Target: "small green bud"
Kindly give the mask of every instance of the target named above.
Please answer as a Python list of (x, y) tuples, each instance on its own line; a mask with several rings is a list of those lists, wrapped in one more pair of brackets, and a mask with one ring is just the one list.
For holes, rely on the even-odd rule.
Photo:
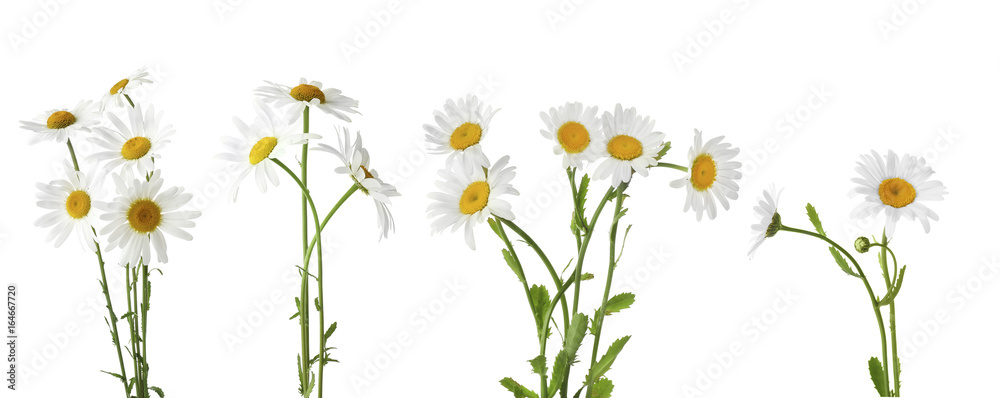
[(594, 278), (594, 275), (591, 273), (585, 273), (581, 275), (581, 279), (585, 281), (586, 280), (590, 280)]
[(855, 249), (860, 253), (864, 253), (868, 252), (872, 245), (869, 239), (863, 236), (856, 239), (854, 245)]

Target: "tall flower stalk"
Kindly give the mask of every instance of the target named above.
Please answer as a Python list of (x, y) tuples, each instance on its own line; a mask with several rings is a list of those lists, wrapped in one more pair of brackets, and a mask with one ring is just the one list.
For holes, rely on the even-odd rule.
[[(620, 105), (598, 118), (597, 109), (572, 102), (540, 114), (546, 128), (541, 131), (543, 137), (553, 141), (554, 154), (560, 155), (571, 189), (570, 230), (576, 249), (561, 273), (554, 265), (540, 244), (516, 223), (512, 207), (503, 196), (520, 194), (510, 183), (516, 175), (507, 155), (491, 164), (482, 148), (494, 111), (471, 95), (462, 99), (446, 101), (442, 111), (434, 112), (435, 125), (424, 125), (430, 149), (448, 155), (437, 185), (442, 190), (429, 194), (433, 202), (428, 208), (432, 231), (440, 232), (450, 227), (454, 231), (464, 227), (466, 244), (475, 250), (474, 227), (485, 220), (502, 243), (501, 255), (522, 287), (533, 320), (538, 343), (538, 354), (527, 361), (538, 378), (538, 390), (533, 389), (510, 378), (501, 379), (499, 383), (516, 397), (567, 397), (592, 396), (609, 397), (614, 386), (606, 376), (631, 336), (623, 336), (602, 348), (603, 329), (607, 318), (628, 308), (634, 303), (635, 295), (628, 292), (612, 293), (614, 272), (621, 260), (630, 225), (620, 234), (619, 222), (626, 216), (625, 200), (635, 175), (647, 177), (651, 168), (659, 167), (681, 171), (685, 176), (669, 184), (677, 188), (688, 187), (685, 211), (694, 209), (699, 219), (707, 213), (711, 219), (717, 215), (716, 202), (726, 209), (737, 196), (740, 164), (731, 160), (739, 151), (718, 137), (702, 144), (700, 132), (696, 131), (688, 166), (659, 162), (671, 148), (663, 133), (653, 131), (654, 121), (638, 114), (634, 108), (625, 109)], [(600, 292), (601, 304), (591, 317), (580, 311), (584, 282), (595, 277), (584, 270), (586, 254), (598, 227), (597, 222), (606, 208), (612, 208), (608, 244), (610, 248), (604, 287)], [(529, 283), (515, 240), (524, 242), (542, 263), (551, 282)], [(599, 163), (593, 174), (600, 179), (611, 179), (610, 184), (588, 217), (586, 207), (592, 181), (588, 174), (578, 175), (588, 162)], [(588, 367), (581, 384), (571, 383), (571, 368), (577, 363), (583, 341), (589, 333), (594, 339)], [(554, 358), (550, 360), (552, 330), (558, 331), (559, 339)]]
[[(301, 80), (297, 86), (291, 87), (268, 82), (268, 86), (257, 88), (257, 94), (262, 98), (254, 103), (255, 121), (250, 125), (235, 117), (234, 121), (241, 138), (225, 137), (223, 141), (228, 150), (217, 157), (237, 164), (240, 171), (232, 190), (232, 199), (236, 200), (240, 184), (247, 175), (254, 173), (258, 188), (265, 193), (269, 185), (278, 185), (278, 172), (284, 172), (294, 181), (301, 195), (301, 265), (297, 266), (301, 279), (295, 312), (290, 319), (298, 318), (300, 346), (297, 358), (298, 393), (303, 397), (309, 397), (314, 390), (318, 397), (323, 397), (326, 365), (337, 360), (333, 358), (330, 340), (337, 327), (337, 322), (328, 323), (325, 313), (327, 307), (324, 295), (325, 268), (323, 258), (323, 232), (337, 211), (358, 191), (375, 200), (380, 237), (386, 237), (395, 225), (387, 207), (391, 197), (399, 195), (392, 185), (384, 183), (370, 166), (367, 150), (361, 146), (360, 133), (352, 143), (350, 133), (343, 128), (338, 135), (339, 149), (322, 144), (311, 146), (311, 142), (323, 138), (310, 132), (311, 110), (316, 108), (345, 122), (351, 121), (347, 114), (356, 113), (357, 101), (342, 95), (339, 90), (331, 88), (323, 89), (321, 82)], [(335, 172), (351, 176), (347, 190), (332, 206), (323, 218), (310, 188), (309, 155), (312, 150), (331, 152), (343, 162), (345, 166), (335, 168)], [(300, 145), (299, 167), (297, 173), (280, 159), (288, 146)], [(318, 350), (312, 350), (313, 326), (310, 321), (314, 310), (318, 315), (317, 334)], [(300, 133), (291, 132), (300, 119), (302, 124)], [(314, 274), (311, 270), (314, 256), (316, 265)], [(311, 293), (314, 280), (316, 296)], [(328, 182), (323, 175), (324, 185)]]
[[(858, 184), (851, 192), (865, 196), (865, 201), (858, 205), (852, 215), (858, 218), (867, 218), (882, 213), (886, 213), (886, 223), (881, 233), (881, 239), (861, 236), (855, 239), (853, 247), (858, 254), (865, 254), (877, 246), (877, 261), (883, 277), (886, 292), (881, 296), (877, 295), (863, 269), (851, 252), (827, 236), (815, 208), (810, 204), (806, 204), (806, 212), (815, 232), (786, 225), (778, 211), (778, 194), (773, 187), (765, 193), (755, 211), (761, 221), (752, 227), (753, 233), (752, 245), (749, 255), (753, 255), (765, 240), (774, 236), (781, 231), (791, 232), (816, 238), (826, 244), (835, 262), (843, 272), (862, 281), (875, 316), (881, 344), (881, 357), (871, 357), (867, 363), (870, 377), (879, 396), (899, 398), (901, 366), (897, 348), (895, 310), (907, 266), (899, 266), (896, 255), (890, 247), (890, 239), (901, 216), (921, 221), (925, 232), (929, 232), (930, 220), (938, 220), (938, 215), (926, 206), (926, 202), (942, 200), (946, 192), (943, 184), (930, 178), (933, 172), (924, 159), (909, 155), (900, 157), (890, 150), (885, 158), (874, 152), (870, 155), (863, 155), (855, 168), (860, 176), (851, 180)], [(888, 307), (888, 326), (885, 320), (883, 307)], [(891, 271), (888, 262), (889, 257), (893, 258)]]

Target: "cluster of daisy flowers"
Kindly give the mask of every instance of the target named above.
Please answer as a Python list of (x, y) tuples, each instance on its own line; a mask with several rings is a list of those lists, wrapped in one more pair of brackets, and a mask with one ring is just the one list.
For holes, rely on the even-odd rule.
[[(255, 118), (250, 124), (234, 116), (233, 121), (239, 136), (222, 138), (226, 151), (216, 157), (235, 165), (238, 172), (231, 191), (231, 200), (236, 201), (242, 181), (252, 174), (258, 189), (264, 194), (270, 186), (278, 187), (280, 173), (285, 173), (294, 180), (302, 195), (302, 262), (298, 267), (301, 278), (301, 293), (296, 299), (297, 312), (291, 318), (298, 318), (300, 327), (301, 351), (298, 355), (299, 394), (307, 398), (314, 390), (322, 397), (325, 364), (337, 361), (331, 357), (328, 342), (337, 326), (337, 322), (329, 323), (325, 319), (323, 254), (321, 233), (338, 210), (358, 190), (373, 201), (376, 211), (376, 223), (379, 239), (387, 237), (395, 228), (394, 220), (388, 208), (392, 198), (400, 195), (394, 186), (383, 181), (372, 166), (369, 153), (364, 146), (360, 132), (352, 134), (345, 126), (337, 127), (337, 147), (322, 143), (309, 147), (323, 137), (310, 132), (310, 109), (317, 109), (344, 123), (351, 122), (350, 115), (357, 114), (358, 101), (346, 96), (339, 90), (332, 88), (324, 89), (322, 83), (301, 79), (295, 87), (269, 82), (256, 90), (257, 97), (253, 103)], [(322, 218), (310, 190), (309, 172), (308, 156), (314, 150), (334, 155), (343, 164), (333, 169), (334, 173), (346, 175), (347, 190)], [(315, 354), (311, 353), (310, 303), (314, 303), (319, 316), (317, 332), (319, 348)], [(302, 148), (298, 158), (298, 174), (281, 160), (289, 158), (287, 149), (296, 146)], [(310, 295), (311, 280), (316, 280), (317, 297)], [(309, 270), (314, 252), (316, 259), (315, 275)], [(325, 176), (320, 176), (319, 182), (327, 186), (331, 181)], [(312, 370), (314, 365), (318, 365), (318, 378)]]
[[(900, 365), (897, 345), (895, 313), (896, 302), (907, 267), (898, 265), (896, 255), (890, 247), (890, 241), (901, 218), (919, 221), (926, 233), (930, 231), (930, 221), (937, 221), (940, 217), (927, 205), (931, 202), (941, 201), (947, 193), (945, 186), (939, 181), (931, 179), (934, 173), (923, 158), (907, 154), (901, 157), (891, 150), (884, 156), (874, 151), (869, 155), (863, 155), (855, 168), (859, 176), (851, 179), (856, 185), (849, 193), (854, 196), (860, 195), (864, 198), (850, 215), (858, 219), (870, 219), (884, 214), (885, 222), (880, 237), (857, 237), (853, 245), (856, 252), (862, 255), (877, 247), (879, 265), (886, 291), (882, 297), (877, 296), (863, 269), (850, 251), (827, 236), (815, 208), (809, 203), (805, 208), (815, 232), (788, 226), (778, 211), (780, 192), (773, 187), (765, 191), (754, 210), (759, 222), (752, 226), (751, 248), (748, 254), (751, 258), (765, 241), (783, 231), (799, 233), (819, 239), (826, 244), (834, 260), (843, 272), (862, 281), (875, 314), (881, 341), (881, 359), (871, 356), (867, 365), (876, 391), (882, 396), (900, 396)], [(883, 307), (889, 307), (888, 326), (883, 317)], [(889, 268), (889, 258), (893, 264)]]
[[(577, 360), (577, 354), (586, 333), (594, 336), (590, 367), (576, 396), (586, 390), (585, 396), (608, 396), (614, 385), (604, 375), (631, 336), (622, 337), (611, 344), (598, 361), (601, 332), (605, 317), (629, 307), (635, 301), (632, 293), (610, 294), (614, 269), (621, 256), (615, 257), (618, 223), (627, 210), (623, 206), (627, 189), (637, 176), (648, 177), (652, 168), (658, 167), (680, 171), (682, 176), (668, 183), (672, 187), (685, 190), (686, 200), (682, 211), (693, 211), (698, 220), (716, 218), (720, 208), (728, 210), (732, 201), (738, 198), (741, 163), (733, 161), (740, 151), (720, 137), (704, 140), (700, 131), (696, 130), (685, 164), (662, 162), (670, 147), (665, 134), (654, 130), (654, 120), (620, 104), (600, 115), (597, 107), (572, 102), (540, 113), (543, 124), (541, 135), (552, 142), (554, 154), (560, 156), (572, 190), (571, 233), (576, 242), (575, 264), (568, 275), (559, 274), (537, 241), (515, 223), (511, 203), (504, 197), (520, 194), (511, 184), (516, 174), (508, 155), (491, 162), (483, 148), (493, 118), (497, 112), (473, 95), (446, 101), (442, 109), (434, 112), (434, 124), (423, 125), (431, 152), (447, 155), (437, 183), (439, 191), (428, 194), (431, 202), (427, 210), (433, 232), (464, 229), (465, 241), (470, 248), (476, 248), (474, 228), (485, 221), (504, 244), (503, 258), (521, 283), (533, 314), (540, 346), (540, 356), (529, 360), (533, 372), (539, 374), (540, 386), (537, 392), (509, 378), (500, 381), (515, 396), (566, 397), (573, 394), (569, 384), (571, 367)], [(579, 312), (581, 282), (593, 278), (592, 274), (583, 272), (584, 258), (599, 217), (607, 204), (614, 202), (609, 236), (612, 249), (601, 306), (590, 316)], [(529, 285), (513, 242), (506, 234), (510, 229), (537, 254), (551, 277), (555, 295), (550, 295), (545, 283)], [(609, 180), (610, 185), (589, 218), (584, 213), (591, 180), (585, 169), (592, 166), (595, 179)], [(553, 323), (559, 324), (556, 315), (562, 312), (560, 351), (550, 363), (545, 349)]]
[[(99, 102), (81, 101), (71, 108), (50, 109), (29, 121), (22, 121), (22, 128), (31, 131), (29, 143), (53, 142), (67, 145), (68, 153), (64, 177), (38, 186), (38, 206), (48, 211), (34, 223), (40, 227), (51, 229), (46, 239), (59, 248), (71, 235), (76, 235), (84, 250), (95, 252), (101, 275), (101, 283), (109, 312), (107, 318), (121, 367), (115, 372), (107, 372), (120, 380), (128, 396), (148, 397), (152, 391), (162, 395), (162, 390), (148, 384), (148, 360), (146, 356), (146, 324), (150, 287), (150, 263), (167, 263), (167, 235), (190, 241), (192, 236), (186, 229), (194, 227), (194, 220), (201, 212), (181, 210), (193, 198), (180, 187), (165, 188), (162, 173), (155, 163), (174, 131), (173, 126), (161, 124), (163, 117), (150, 106), (143, 112), (142, 107), (132, 101), (130, 94), (144, 84), (151, 83), (147, 69), (143, 68), (111, 85)], [(104, 259), (113, 249), (119, 249), (117, 263), (124, 274), (128, 312), (120, 318), (116, 315), (108, 287)], [(72, 140), (84, 139), (98, 150), (78, 160)], [(108, 176), (113, 182), (115, 195), (108, 201), (100, 200)], [(129, 325), (128, 341), (119, 338), (118, 319), (126, 319)], [(125, 366), (122, 348), (124, 344), (133, 364), (131, 378)], [(81, 170), (81, 163), (89, 165), (87, 173)]]

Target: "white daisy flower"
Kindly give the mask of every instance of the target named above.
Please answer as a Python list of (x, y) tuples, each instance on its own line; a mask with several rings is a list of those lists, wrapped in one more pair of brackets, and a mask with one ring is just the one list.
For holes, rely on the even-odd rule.
[(92, 200), (91, 193), (92, 179), (67, 165), (67, 178), (53, 181), (48, 184), (38, 183), (37, 205), (42, 208), (52, 210), (34, 222), (36, 226), (44, 228), (53, 227), (45, 241), (53, 241), (56, 247), (61, 246), (70, 234), (75, 231), (83, 247), (96, 252), (95, 235), (92, 222), (96, 216), (91, 210), (95, 207), (99, 207), (99, 203)]
[(580, 102), (568, 103), (558, 108), (550, 108), (548, 113), (540, 112), (540, 116), (547, 128), (540, 130), (543, 136), (556, 142), (553, 150), (555, 154), (564, 154), (562, 164), (563, 168), (573, 167), (580, 168), (584, 167), (584, 161), (592, 162), (600, 158), (603, 145), (600, 134), (601, 128), (600, 120), (597, 116), (598, 108), (594, 106), (585, 109)]
[(142, 85), (152, 83), (152, 81), (148, 72), (148, 67), (144, 66), (113, 85), (108, 92), (103, 95), (100, 105), (100, 110), (104, 111), (108, 106), (113, 105), (120, 108), (125, 106), (124, 96), (133, 94), (133, 91)]
[(458, 162), (467, 174), (480, 167), (490, 167), (489, 160), (483, 152), (480, 143), (487, 133), (491, 119), (499, 110), (494, 111), (491, 107), (484, 107), (477, 97), (469, 94), (464, 99), (460, 98), (456, 101), (449, 98), (444, 105), (444, 111), (434, 111), (436, 126), (426, 124), (422, 127), (427, 132), (425, 136), (431, 152), (437, 154), (449, 154), (446, 160), (446, 168), (451, 168), (454, 161)]
[(599, 179), (611, 177), (613, 187), (617, 187), (621, 184), (629, 182), (633, 171), (644, 177), (648, 175), (648, 168), (657, 164), (656, 156), (663, 147), (665, 135), (660, 132), (652, 132), (655, 122), (648, 117), (639, 116), (634, 107), (624, 110), (621, 104), (617, 104), (613, 115), (609, 112), (605, 112), (602, 118), (604, 136), (606, 145), (602, 148), (602, 156), (606, 157), (594, 172), (595, 177)]
[(387, 206), (390, 202), (390, 197), (401, 196), (393, 185), (384, 182), (378, 177), (378, 173), (370, 167), (370, 159), (368, 151), (363, 147), (360, 133), (356, 133), (356, 140), (352, 143), (348, 129), (342, 128), (342, 137), (338, 135), (339, 149), (334, 148), (325, 144), (320, 144), (314, 149), (335, 154), (345, 165), (334, 170), (338, 173), (349, 175), (361, 192), (373, 199), (377, 213), (377, 223), (380, 239), (387, 237), (390, 232), (394, 230), (394, 220)]
[(242, 136), (238, 138), (229, 136), (222, 137), (222, 141), (227, 151), (215, 156), (215, 158), (236, 163), (239, 174), (234, 180), (231, 190), (232, 201), (236, 201), (240, 185), (245, 177), (251, 172), (255, 172), (256, 183), (262, 193), (266, 193), (268, 185), (267, 180), (277, 187), (279, 183), (276, 166), (266, 159), (276, 158), (284, 154), (285, 148), (291, 145), (301, 144), (310, 139), (321, 139), (321, 135), (294, 133), (285, 120), (275, 115), (271, 108), (259, 100), (254, 100), (254, 108), (257, 117), (252, 125), (248, 125), (238, 118), (234, 116), (233, 121)]
[(127, 181), (135, 177), (144, 177), (153, 171), (155, 159), (160, 157), (159, 152), (170, 142), (167, 138), (176, 132), (172, 125), (160, 126), (162, 118), (162, 113), (156, 114), (153, 105), (150, 106), (144, 116), (140, 106), (126, 108), (131, 126), (127, 125), (111, 112), (105, 113), (115, 128), (98, 127), (94, 129), (97, 136), (88, 140), (105, 150), (92, 154), (87, 158), (101, 162), (108, 161), (104, 167), (110, 172), (121, 166), (122, 177)]
[(851, 217), (864, 218), (875, 216), (882, 212), (886, 214), (885, 234), (890, 238), (893, 234), (898, 220), (902, 217), (912, 220), (918, 219), (924, 227), (925, 232), (929, 232), (931, 219), (937, 221), (940, 217), (932, 210), (926, 206), (926, 202), (943, 200), (946, 190), (945, 186), (939, 181), (929, 179), (934, 172), (922, 158), (906, 154), (900, 159), (891, 149), (886, 158), (872, 150), (871, 156), (863, 155), (855, 170), (862, 176), (851, 179), (859, 185), (850, 192), (864, 195), (865, 201), (857, 206)]
[(781, 226), (781, 218), (777, 210), (778, 203), (781, 192), (776, 190), (773, 184), (769, 189), (765, 190), (757, 206), (754, 207), (755, 217), (761, 221), (751, 226), (752, 231), (751, 248), (748, 253), (748, 257), (752, 258), (756, 251), (766, 239), (775, 235)]
[(73, 109), (54, 109), (46, 112), (29, 121), (21, 121), (21, 128), (34, 132), (28, 143), (32, 144), (48, 140), (64, 144), (69, 139), (74, 138), (78, 132), (88, 132), (100, 124), (100, 115), (92, 101), (80, 101)]
[(118, 175), (113, 175), (118, 196), (107, 207), (108, 212), (101, 215), (101, 219), (110, 222), (101, 231), (101, 235), (108, 235), (109, 244), (123, 249), (119, 262), (120, 265), (145, 263), (150, 264), (152, 260), (150, 245), (156, 250), (157, 260), (161, 263), (168, 262), (164, 232), (178, 238), (190, 241), (193, 237), (181, 228), (191, 228), (195, 225), (192, 219), (201, 215), (200, 211), (180, 211), (179, 209), (191, 200), (193, 195), (185, 192), (182, 187), (173, 187), (160, 191), (164, 181), (160, 178), (160, 170), (155, 170), (149, 180), (136, 179), (126, 182)]
[(703, 213), (707, 211), (710, 220), (715, 218), (717, 214), (716, 199), (725, 210), (729, 210), (729, 200), (737, 200), (739, 187), (736, 181), (742, 178), (742, 174), (738, 170), (741, 166), (740, 162), (731, 161), (739, 152), (739, 148), (733, 148), (731, 144), (723, 142), (724, 136), (715, 137), (702, 144), (702, 131), (695, 130), (694, 144), (689, 151), (689, 174), (684, 177), (671, 182), (670, 186), (676, 188), (686, 187), (687, 195), (684, 207), (685, 212), (694, 208), (697, 220), (701, 221)]
[(300, 78), (298, 86), (292, 87), (265, 81), (269, 85), (259, 87), (254, 91), (266, 101), (272, 104), (277, 108), (282, 108), (288, 105), (292, 105), (287, 112), (288, 123), (295, 123), (306, 107), (316, 108), (347, 122), (351, 121), (347, 113), (357, 114), (358, 101), (349, 97), (342, 95), (340, 90), (334, 88), (322, 89), (322, 83), (317, 81), (308, 81), (304, 78)]
[(428, 218), (436, 218), (432, 223), (432, 232), (439, 233), (451, 225), (453, 233), (464, 225), (466, 242), (474, 251), (475, 245), (473, 230), (475, 225), (483, 222), (492, 214), (512, 221), (514, 216), (509, 203), (499, 198), (507, 194), (520, 195), (509, 182), (515, 177), (515, 167), (506, 167), (510, 156), (503, 156), (486, 172), (482, 167), (469, 173), (458, 170), (440, 170), (439, 174), (443, 179), (435, 183), (443, 192), (432, 192), (428, 196), (435, 201), (428, 207)]

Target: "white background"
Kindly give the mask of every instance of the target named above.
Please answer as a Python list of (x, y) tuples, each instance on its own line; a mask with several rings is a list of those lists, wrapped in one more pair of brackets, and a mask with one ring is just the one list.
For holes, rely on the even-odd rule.
[[(442, 157), (424, 153), (422, 127), (446, 99), (474, 91), (500, 111), (483, 143), (491, 160), (510, 153), (521, 197), (511, 198), (519, 223), (535, 237), (558, 265), (570, 260), (573, 243), (567, 229), (570, 197), (558, 159), (540, 133), (539, 111), (573, 100), (610, 110), (618, 101), (653, 117), (676, 149), (666, 159), (684, 163), (694, 127), (740, 146), (745, 167), (739, 201), (713, 221), (696, 222), (693, 213), (682, 213), (683, 193), (666, 185), (680, 173), (662, 168), (632, 184), (625, 223), (634, 223), (612, 292), (635, 291), (637, 304), (607, 320), (601, 349), (620, 335), (634, 335), (609, 374), (617, 396), (874, 395), (865, 361), (880, 352), (878, 336), (863, 284), (841, 272), (817, 240), (785, 233), (767, 241), (752, 262), (745, 255), (755, 199), (770, 182), (785, 188), (780, 209), (787, 225), (808, 228), (803, 206), (816, 204), (831, 236), (847, 246), (859, 235), (880, 233), (881, 221), (851, 221), (847, 215), (860, 199), (847, 197), (858, 155), (872, 149), (925, 155), (951, 193), (932, 208), (942, 216), (927, 235), (916, 222), (902, 221), (893, 246), (910, 271), (897, 302), (903, 364), (904, 395), (986, 394), (997, 371), (997, 208), (994, 170), (1000, 65), (994, 2), (847, 1), (819, 5), (793, 1), (636, 2), (632, 1), (427, 1), (279, 2), (222, 0), (166, 2), (4, 2), (2, 15), (3, 187), (0, 199), (0, 281), (20, 284), (20, 360), (22, 397), (119, 395), (121, 385), (99, 371), (118, 367), (104, 322), (95, 259), (72, 241), (54, 250), (33, 223), (44, 211), (34, 205), (35, 183), (57, 177), (51, 165), (66, 158), (65, 147), (51, 143), (30, 146), (17, 121), (98, 96), (136, 67), (149, 64), (157, 82), (138, 98), (163, 110), (178, 132), (158, 163), (169, 184), (186, 186), (203, 212), (191, 242), (169, 239), (170, 261), (154, 281), (149, 340), (152, 384), (163, 387), (169, 396), (295, 396), (298, 324), (289, 320), (298, 284), (292, 270), (299, 258), (298, 192), (290, 179), (263, 195), (248, 180), (234, 205), (216, 181), (232, 179), (211, 156), (221, 151), (220, 136), (236, 134), (231, 117), (251, 118), (252, 90), (266, 79), (291, 85), (304, 75), (360, 100), (361, 115), (349, 127), (362, 130), (375, 167), (404, 193), (392, 206), (398, 232), (379, 243), (371, 203), (361, 196), (351, 199), (326, 232), (328, 318), (341, 324), (332, 341), (340, 362), (327, 368), (328, 396), (511, 396), (496, 382), (507, 375), (537, 390), (527, 360), (537, 355), (535, 333), (521, 288), (500, 255), (500, 243), (484, 224), (475, 230), (480, 249), (471, 252), (459, 234), (430, 235), (425, 210)], [(314, 154), (310, 176), (320, 207), (329, 208), (349, 183), (332, 172), (334, 157)], [(591, 247), (585, 269), (598, 275), (583, 291), (587, 313), (599, 304), (607, 265), (606, 217)], [(519, 247), (531, 281), (552, 283), (529, 249)], [(334, 118), (315, 111), (312, 128), (333, 143)], [(875, 255), (859, 256), (877, 291), (882, 291)], [(572, 384), (579, 383), (587, 365), (575, 366)], [(393, 346), (400, 332), (411, 335), (404, 347)], [(726, 354), (733, 342), (743, 345), (739, 355)], [(244, 336), (242, 343), (226, 344), (226, 336)], [(790, 307), (780, 301), (782, 292), (791, 292)], [(589, 360), (589, 337), (581, 356)]]

